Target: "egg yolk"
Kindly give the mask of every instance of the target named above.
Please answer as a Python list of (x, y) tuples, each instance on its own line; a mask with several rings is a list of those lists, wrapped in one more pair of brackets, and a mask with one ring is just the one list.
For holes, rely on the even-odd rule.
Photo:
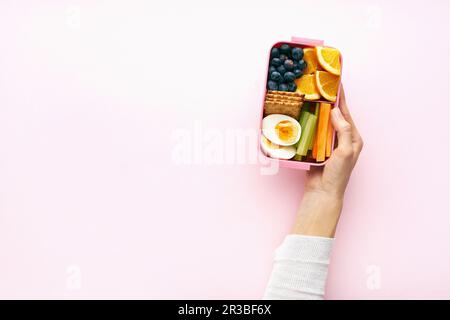
[(294, 141), (295, 141), (296, 138), (298, 134), (298, 128), (291, 122), (287, 120), (283, 120), (276, 124), (275, 130), (277, 134), (281, 141), (288, 143)]
[(273, 143), (269, 140), (263, 136), (262, 135), (263, 142), (268, 148), (273, 149), (278, 149), (279, 147), (278, 145)]

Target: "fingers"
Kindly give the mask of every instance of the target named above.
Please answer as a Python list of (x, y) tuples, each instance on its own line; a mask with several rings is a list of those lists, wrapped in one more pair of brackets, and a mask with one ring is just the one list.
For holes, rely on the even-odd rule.
[(353, 118), (352, 118), (346, 102), (345, 93), (342, 83), (340, 89), (339, 107), (341, 110), (343, 117), (351, 124), (352, 130), (352, 140), (354, 144), (355, 150), (358, 154), (359, 154), (363, 146), (363, 141), (355, 124)]
[(343, 87), (341, 83), (340, 89), (339, 106), (341, 110), (343, 116), (353, 127), (354, 123), (353, 120), (349, 111), (346, 101), (344, 88)]
[(343, 156), (352, 156), (353, 154), (352, 130), (352, 126), (343, 116), (339, 108), (333, 108), (331, 112), (331, 116), (332, 124), (337, 133), (338, 140), (338, 144), (337, 151)]

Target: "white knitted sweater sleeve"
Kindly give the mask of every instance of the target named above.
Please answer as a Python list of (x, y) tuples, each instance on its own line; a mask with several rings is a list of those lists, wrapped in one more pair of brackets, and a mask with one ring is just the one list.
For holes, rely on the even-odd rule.
[(330, 255), (334, 239), (330, 238), (295, 235), (288, 235), (275, 253), (273, 270), (267, 287), (264, 295), (264, 299), (323, 299)]

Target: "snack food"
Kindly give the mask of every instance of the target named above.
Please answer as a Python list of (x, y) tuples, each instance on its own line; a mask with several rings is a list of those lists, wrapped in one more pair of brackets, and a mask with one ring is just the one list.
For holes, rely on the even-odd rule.
[(337, 93), (340, 81), (340, 77), (325, 71), (315, 71), (315, 82), (320, 93), (322, 97), (329, 101), (334, 102), (336, 101)]
[(325, 70), (335, 75), (339, 76), (341, 72), (340, 55), (339, 51), (337, 49), (328, 47), (317, 46), (316, 49), (317, 57), (320, 64)]
[(283, 159), (285, 160), (290, 159), (294, 157), (296, 153), (296, 150), (294, 146), (280, 146), (273, 143), (262, 135), (261, 138), (261, 143), (260, 143), (262, 151), (269, 156), (276, 159)]
[(265, 99), (264, 108), (264, 115), (277, 114), (284, 114), (293, 118), (298, 119), (300, 114), (301, 107), (303, 103), (303, 96), (298, 93), (292, 92), (277, 91), (273, 91), (269, 90), (266, 95)]
[(316, 161), (324, 161), (325, 159), (327, 139), (328, 123), (330, 122), (330, 118), (331, 104), (325, 103), (320, 103), (320, 109), (319, 118), (316, 136), (317, 154)]
[(282, 146), (290, 146), (295, 144), (299, 141), (301, 134), (301, 129), (300, 125), (297, 120), (291, 117), (281, 114), (274, 114), (267, 116), (263, 119), (262, 128), (262, 132), (265, 137), (273, 143)]
[(297, 87), (297, 91), (299, 94), (303, 94), (305, 96), (305, 100), (317, 100), (321, 98), (320, 93), (317, 87), (316, 82), (315, 75), (313, 74), (309, 74), (301, 77), (296, 81)]
[(305, 71), (304, 69), (304, 74), (312, 74), (316, 71), (318, 70), (322, 70), (318, 60), (315, 48), (308, 48), (304, 49), (304, 56), (303, 58), (307, 65)]
[(295, 80), (303, 75), (303, 71), (306, 67), (306, 63), (302, 60), (303, 56), (303, 49), (298, 47), (294, 48), (287, 44), (283, 44), (278, 48), (276, 47), (272, 48), (270, 58), (270, 65), (268, 77), (267, 88), (270, 90), (276, 90), (288, 92), (296, 92), (297, 87)]
[[(330, 120), (331, 109), (337, 105), (338, 89), (340, 84), (341, 68), (341, 58), (340, 53), (337, 49), (323, 46), (321, 41), (296, 38), (293, 43), (278, 43), (271, 49), (263, 111), (261, 149), (267, 156), (290, 161), (283, 162), (290, 167), (307, 168), (311, 165), (319, 165), (331, 156), (334, 145), (334, 131)], [(294, 164), (301, 162), (307, 164)]]

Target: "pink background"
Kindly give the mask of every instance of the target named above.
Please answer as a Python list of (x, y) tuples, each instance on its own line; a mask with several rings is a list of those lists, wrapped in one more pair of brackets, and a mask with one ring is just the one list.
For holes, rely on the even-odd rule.
[[(450, 212), (448, 203), (450, 186), (449, 105), (450, 45), (447, 32), (450, 28), (450, 1), (188, 1), (128, 1), (0, 1), (0, 231), (0, 298), (261, 298), (271, 270), (273, 252), (290, 229), (303, 191), (304, 172), (284, 168), (275, 176), (261, 176), (259, 164), (210, 165), (204, 164), (176, 165), (171, 156), (174, 143), (171, 136), (175, 129), (191, 129), (199, 120), (204, 129), (257, 128), (267, 51), (273, 42), (295, 35), (326, 40), (327, 44), (340, 48), (345, 58), (344, 81), (351, 110), (365, 141), (365, 147), (348, 189), (329, 274), (326, 298), (450, 298)], [(370, 285), (373, 267), (377, 272), (378, 286)]]

